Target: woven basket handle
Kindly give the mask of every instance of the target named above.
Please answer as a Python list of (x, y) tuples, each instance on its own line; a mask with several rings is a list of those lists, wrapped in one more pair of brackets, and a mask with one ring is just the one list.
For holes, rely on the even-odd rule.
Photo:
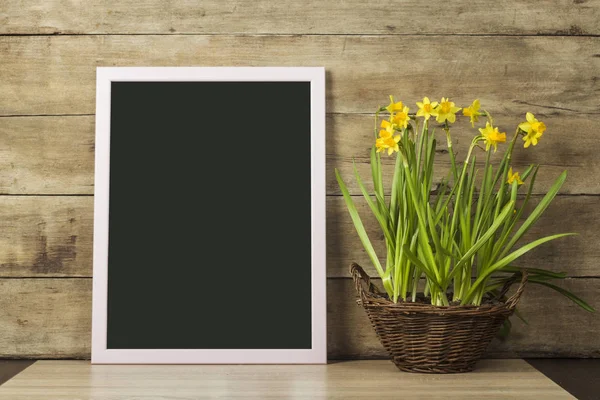
[(352, 263), (350, 266), (350, 273), (352, 276), (355, 286), (357, 292), (361, 300), (365, 300), (370, 297), (370, 293), (375, 293), (379, 294), (380, 292), (376, 286), (370, 282), (370, 278), (360, 265), (356, 263)]
[[(525, 288), (526, 282), (527, 284), (528, 275), (526, 271), (522, 271), (522, 275), (521, 280), (519, 286), (516, 291), (505, 303), (509, 309), (514, 309), (519, 301), (522, 294)], [(497, 297), (499, 299), (503, 297), (508, 291), (512, 285), (516, 282), (518, 274), (514, 274), (516, 275), (511, 279), (505, 283), (502, 289)]]

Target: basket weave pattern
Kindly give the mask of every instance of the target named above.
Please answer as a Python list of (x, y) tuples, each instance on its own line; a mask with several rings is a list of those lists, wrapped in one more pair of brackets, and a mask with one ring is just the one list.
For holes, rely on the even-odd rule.
[[(381, 342), (391, 357), (395, 365), (402, 371), (428, 373), (455, 373), (472, 371), (503, 323), (514, 311), (524, 288), (528, 276), (524, 273), (517, 291), (505, 302), (495, 301), (479, 306), (436, 306), (424, 303), (403, 302), (393, 303), (372, 284), (369, 277), (358, 264), (352, 263), (350, 270), (360, 299), (356, 301), (363, 306)], [(503, 298), (513, 281), (506, 284), (497, 297), (499, 299)]]

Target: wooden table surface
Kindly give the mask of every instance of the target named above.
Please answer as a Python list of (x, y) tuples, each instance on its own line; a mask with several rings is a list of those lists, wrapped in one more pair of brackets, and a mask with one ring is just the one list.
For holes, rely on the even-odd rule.
[(466, 374), (436, 375), (401, 373), (388, 360), (334, 362), (328, 365), (270, 365), (90, 365), (90, 361), (39, 361), (0, 387), (0, 400), (75, 399), (122, 400), (127, 399), (205, 399), (212, 398), (235, 399), (400, 399), (430, 399), (434, 398), (455, 399), (572, 399), (573, 397), (523, 360), (483, 360), (475, 372)]

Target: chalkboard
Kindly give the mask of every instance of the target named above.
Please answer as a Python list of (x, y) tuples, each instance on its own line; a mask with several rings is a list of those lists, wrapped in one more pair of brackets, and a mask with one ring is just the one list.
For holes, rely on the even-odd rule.
[(98, 68), (97, 79), (96, 169), (92, 362), (105, 363), (325, 363), (324, 158), (324, 73), (322, 68)]

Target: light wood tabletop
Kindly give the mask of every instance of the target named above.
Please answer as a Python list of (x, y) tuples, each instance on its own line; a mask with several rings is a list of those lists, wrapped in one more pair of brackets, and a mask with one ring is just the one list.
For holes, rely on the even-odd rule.
[(0, 400), (77, 399), (114, 400), (135, 399), (263, 399), (422, 399), (442, 398), (449, 399), (573, 399), (573, 397), (541, 373), (522, 360), (483, 360), (475, 372), (466, 374), (438, 375), (400, 373), (391, 362), (382, 360), (333, 362), (327, 365), (90, 365), (90, 361), (39, 361), (0, 387)]

